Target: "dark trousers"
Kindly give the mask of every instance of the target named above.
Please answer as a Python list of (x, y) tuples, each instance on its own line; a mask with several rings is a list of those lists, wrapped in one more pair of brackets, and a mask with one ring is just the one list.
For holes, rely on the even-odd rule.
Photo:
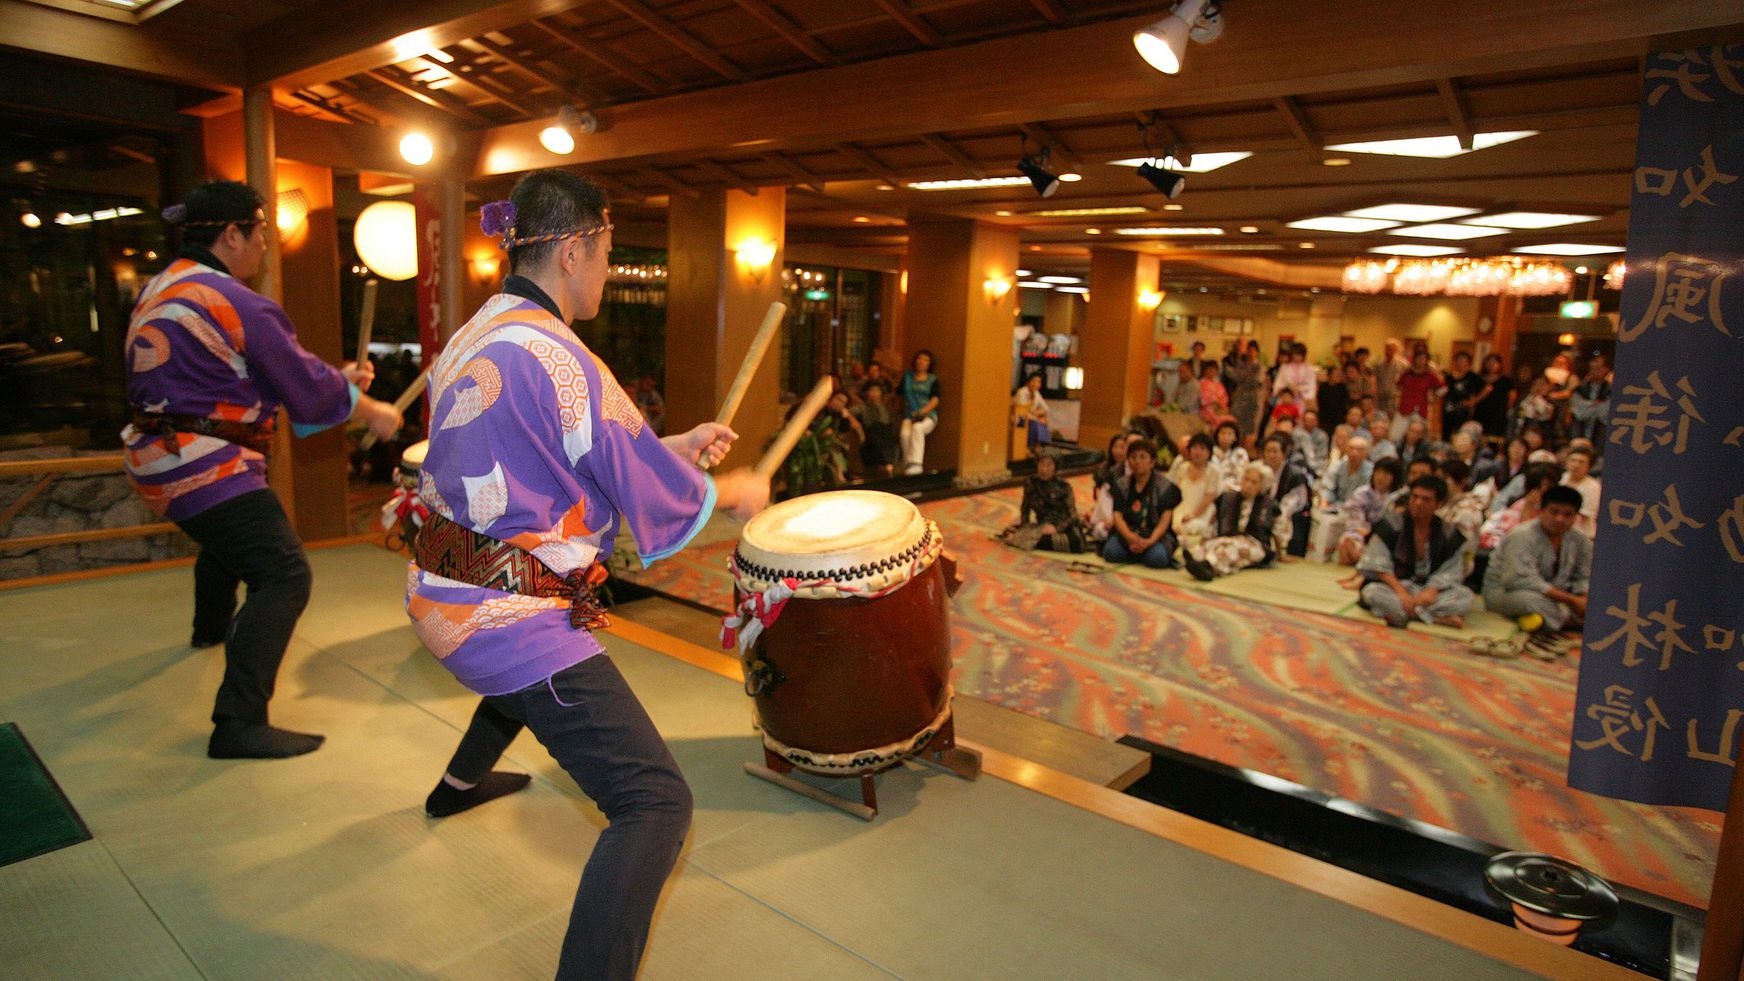
[(658, 896), (679, 855), (692, 816), (692, 795), (678, 767), (643, 707), (608, 656), (600, 653), (519, 692), (484, 698), (447, 769), (455, 779), (473, 784), (484, 776), (524, 726), (529, 729), (609, 820), (585, 867), (574, 902), (557, 972), (558, 979), (633, 979), (641, 959)]
[[(226, 501), (179, 523), (180, 528), (199, 544), (200, 552), (195, 564), (195, 607), (193, 631), (195, 639), (225, 638), (226, 668), (212, 716), (214, 722), (268, 723), (267, 705), (273, 693), (277, 673), (296, 623), (309, 600), (312, 577), (303, 549), (279, 501), (270, 490), (258, 490)], [(247, 584), (246, 600), (237, 608), (237, 585)]]

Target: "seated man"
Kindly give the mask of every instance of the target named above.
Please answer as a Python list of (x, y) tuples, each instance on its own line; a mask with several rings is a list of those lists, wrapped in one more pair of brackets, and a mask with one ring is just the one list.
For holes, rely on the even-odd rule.
[(1391, 422), (1385, 414), (1378, 413), (1370, 418), (1369, 429), (1371, 440), (1370, 458), (1377, 461), (1388, 458), (1395, 458), (1399, 456), (1396, 446), (1390, 439)]
[(1461, 629), (1475, 595), (1463, 584), (1466, 545), (1464, 537), (1435, 514), (1449, 496), (1446, 483), (1440, 476), (1426, 475), (1411, 481), (1405, 513), (1386, 516), (1376, 524), (1358, 568), (1366, 580), (1360, 594), (1362, 606), (1397, 628), (1404, 628), (1412, 618)]
[(1319, 491), (1327, 507), (1337, 507), (1345, 504), (1358, 489), (1368, 485), (1374, 466), (1369, 460), (1370, 439), (1363, 435), (1354, 435), (1346, 443), (1343, 458), (1334, 466), (1329, 468), (1320, 482)]
[(1522, 629), (1534, 633), (1557, 633), (1584, 621), (1593, 552), (1592, 539), (1576, 527), (1582, 502), (1579, 491), (1569, 486), (1553, 486), (1543, 492), (1542, 505), (1537, 517), (1509, 531), (1491, 557), (1482, 583), (1486, 607), (1493, 612), (1516, 619)]
[(1196, 556), (1191, 549), (1185, 553), (1185, 564), (1189, 572), (1199, 581), (1210, 581), (1217, 576), (1268, 563), (1273, 557), (1273, 503), (1265, 492), (1272, 479), (1271, 469), (1263, 463), (1254, 462), (1244, 468), (1237, 490), (1223, 492), (1216, 502), (1213, 536), (1200, 546)]
[(1301, 415), (1300, 423), (1293, 433), (1295, 448), (1301, 452), (1313, 472), (1320, 474), (1326, 470), (1330, 449), (1329, 433), (1319, 427), (1319, 415), (1314, 409), (1305, 409)]
[(1103, 558), (1112, 563), (1126, 563), (1138, 561), (1151, 568), (1172, 568), (1175, 539), (1171, 529), (1174, 510), (1181, 504), (1182, 494), (1165, 476), (1155, 472), (1156, 449), (1148, 440), (1133, 442), (1128, 451), (1127, 462), (1132, 474), (1115, 483), (1113, 528), (1102, 550)]

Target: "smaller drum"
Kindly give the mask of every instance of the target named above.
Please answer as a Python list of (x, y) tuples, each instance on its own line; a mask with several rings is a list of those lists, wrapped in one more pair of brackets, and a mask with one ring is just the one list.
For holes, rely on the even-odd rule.
[(423, 464), (429, 448), (429, 439), (409, 445), (403, 452), (397, 467), (394, 494), (383, 508), (382, 526), (391, 532), (397, 528), (399, 544), (409, 548), (414, 546), (419, 529), (429, 513), (420, 496), (420, 485)]
[(954, 747), (948, 595), (955, 591), (939, 528), (906, 499), (880, 491), (840, 491), (810, 495), (776, 504), (750, 520), (731, 561), (737, 610), (723, 637), (730, 647), (736, 634), (746, 669), (746, 692), (753, 697), (769, 767), (780, 772), (795, 768), (825, 776), (863, 776), (863, 792), (870, 795), (869, 776), (924, 751), (936, 754)]

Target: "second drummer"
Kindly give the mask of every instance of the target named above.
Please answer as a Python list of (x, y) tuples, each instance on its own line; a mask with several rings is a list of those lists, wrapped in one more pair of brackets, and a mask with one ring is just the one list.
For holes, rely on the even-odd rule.
[(657, 899), (689, 828), (692, 800), (683, 776), (638, 700), (590, 630), (604, 621), (593, 595), (621, 519), (629, 524), (645, 564), (683, 549), (718, 507), (746, 519), (768, 503), (768, 481), (742, 469), (710, 479), (694, 463), (717, 463), (736, 435), (713, 422), (663, 440), (653, 433), (630, 398), (568, 326), (597, 314), (607, 273), (612, 231), (605, 194), (596, 184), (565, 171), (531, 173), (517, 184), (509, 201), (486, 205), (483, 227), (508, 253), (512, 275), (448, 344), (430, 373), (431, 437), (422, 477), (422, 496), (433, 514), (419, 536), (408, 585), (408, 612), (424, 645), (466, 686), (485, 697), (426, 808), (431, 817), (449, 816), (527, 785), (527, 776), (490, 770), (523, 726), (533, 733), (610, 821), (586, 863), (560, 956), (558, 977), (632, 978), (640, 961)]

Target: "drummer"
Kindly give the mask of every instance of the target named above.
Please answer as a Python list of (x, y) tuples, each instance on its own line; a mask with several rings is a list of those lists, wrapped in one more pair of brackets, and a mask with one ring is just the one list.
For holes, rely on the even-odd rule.
[(422, 477), (422, 495), (433, 514), (420, 534), (409, 576), (408, 612), (423, 643), (462, 683), (485, 698), (425, 808), (431, 817), (449, 816), (526, 786), (529, 777), (490, 769), (523, 727), (528, 727), (609, 820), (585, 866), (559, 960), (558, 978), (632, 978), (643, 953), (655, 904), (689, 829), (691, 793), (657, 730), (591, 630), (605, 622), (593, 594), (622, 517), (647, 564), (683, 549), (717, 507), (747, 519), (768, 502), (768, 481), (742, 469), (710, 479), (696, 465), (718, 463), (737, 435), (713, 422), (662, 440), (653, 433), (631, 399), (568, 326), (597, 315), (607, 271), (612, 229), (605, 194), (596, 184), (568, 172), (548, 169), (523, 177), (508, 200), (485, 206), (483, 229), (506, 249), (512, 273), (434, 362), (429, 389), (432, 435)]

